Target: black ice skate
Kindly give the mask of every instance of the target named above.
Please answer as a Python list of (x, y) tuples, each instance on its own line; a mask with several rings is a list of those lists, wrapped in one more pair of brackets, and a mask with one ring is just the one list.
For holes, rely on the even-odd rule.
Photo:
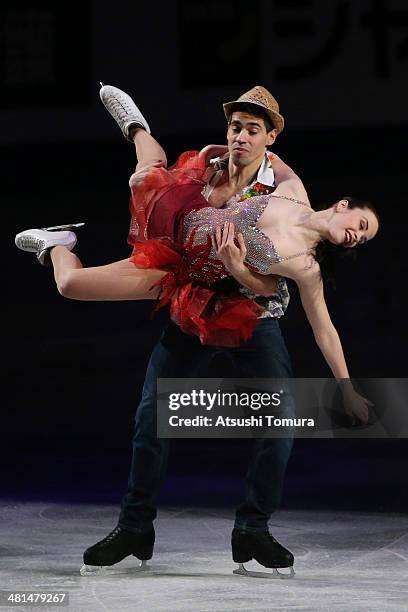
[(121, 561), (128, 556), (133, 555), (142, 561), (139, 570), (149, 570), (146, 561), (152, 558), (155, 539), (155, 533), (153, 527), (149, 530), (138, 533), (125, 530), (118, 526), (107, 536), (86, 550), (83, 557), (84, 563), (80, 571), (81, 576), (92, 575), (101, 571), (103, 567), (111, 566)]
[[(232, 554), (234, 562), (239, 563), (239, 568), (233, 571), (234, 574), (242, 575), (250, 577), (269, 578), (292, 578), (295, 574), (293, 567), (294, 558), (293, 554), (282, 546), (268, 531), (256, 532), (250, 532), (241, 530), (234, 528), (231, 541), (232, 545)], [(253, 559), (266, 568), (274, 568), (272, 573), (252, 571), (246, 570), (243, 564)], [(277, 568), (290, 568), (290, 573), (280, 573)]]

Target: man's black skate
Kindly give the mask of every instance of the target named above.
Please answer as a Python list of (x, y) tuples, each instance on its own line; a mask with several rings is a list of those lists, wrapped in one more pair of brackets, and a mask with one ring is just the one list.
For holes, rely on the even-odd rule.
[(155, 539), (155, 534), (153, 526), (150, 530), (137, 532), (128, 531), (118, 526), (103, 539), (87, 549), (84, 553), (84, 564), (80, 571), (81, 575), (89, 575), (94, 573), (102, 567), (111, 566), (121, 561), (129, 555), (133, 555), (142, 561), (141, 569), (146, 569), (146, 561), (152, 558)]
[[(233, 561), (239, 564), (239, 568), (233, 571), (234, 574), (256, 577), (290, 578), (294, 576), (294, 572), (293, 568), (294, 558), (293, 554), (282, 546), (268, 531), (254, 532), (250, 532), (234, 528), (231, 541)], [(242, 564), (252, 560), (253, 559), (266, 568), (273, 568), (273, 573), (255, 572), (247, 571)], [(276, 568), (290, 568), (290, 573), (286, 574), (278, 572)]]

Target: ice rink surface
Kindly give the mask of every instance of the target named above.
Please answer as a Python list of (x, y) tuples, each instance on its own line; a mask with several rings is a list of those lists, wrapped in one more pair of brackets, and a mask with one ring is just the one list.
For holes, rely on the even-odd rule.
[[(107, 611), (111, 612), (142, 611), (172, 612), (213, 611), (267, 611), (271, 610), (400, 612), (408, 609), (408, 517), (401, 514), (338, 513), (311, 511), (280, 511), (273, 516), (270, 529), (274, 536), (295, 554), (295, 578), (291, 580), (240, 577), (231, 573), (237, 567), (231, 559), (230, 538), (233, 521), (233, 511), (229, 509), (171, 508), (162, 509), (156, 522), (156, 547), (148, 572), (137, 572), (138, 561), (132, 556), (97, 576), (82, 577), (79, 573), (83, 550), (105, 536), (116, 524), (119, 508), (112, 506), (72, 505), (3, 501), (0, 506), (1, 516), (0, 577), (2, 590), (69, 592), (69, 606), (62, 608), (48, 606), (0, 607), (0, 610), (34, 610), (69, 609), (78, 612)], [(264, 569), (252, 561), (246, 565), (247, 569)]]

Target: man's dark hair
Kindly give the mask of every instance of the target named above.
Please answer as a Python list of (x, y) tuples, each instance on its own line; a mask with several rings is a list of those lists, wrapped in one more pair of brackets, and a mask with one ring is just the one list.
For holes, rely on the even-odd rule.
[(256, 104), (249, 103), (243, 102), (238, 102), (230, 107), (230, 112), (228, 120), (228, 126), (231, 122), (232, 114), (235, 112), (241, 112), (249, 114), (254, 116), (254, 117), (262, 119), (264, 122), (267, 133), (275, 129), (275, 127), (266, 111), (262, 108)]

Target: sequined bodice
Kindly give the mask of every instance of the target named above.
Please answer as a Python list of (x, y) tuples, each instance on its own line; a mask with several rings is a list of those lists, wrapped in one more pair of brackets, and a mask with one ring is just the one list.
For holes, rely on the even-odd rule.
[[(213, 235), (217, 226), (221, 226), (226, 222), (232, 222), (238, 231), (243, 234), (247, 250), (246, 263), (257, 272), (264, 274), (268, 274), (272, 265), (282, 262), (284, 258), (279, 255), (269, 237), (257, 228), (257, 223), (262, 214), (270, 201), (271, 195), (267, 194), (239, 201), (238, 198), (232, 198), (224, 208), (219, 209), (207, 207), (192, 211), (185, 216), (184, 223), (184, 243), (194, 233), (193, 245), (206, 243), (209, 235)], [(218, 259), (212, 245), (209, 255), (210, 259)], [(226, 272), (223, 276), (227, 276)]]

